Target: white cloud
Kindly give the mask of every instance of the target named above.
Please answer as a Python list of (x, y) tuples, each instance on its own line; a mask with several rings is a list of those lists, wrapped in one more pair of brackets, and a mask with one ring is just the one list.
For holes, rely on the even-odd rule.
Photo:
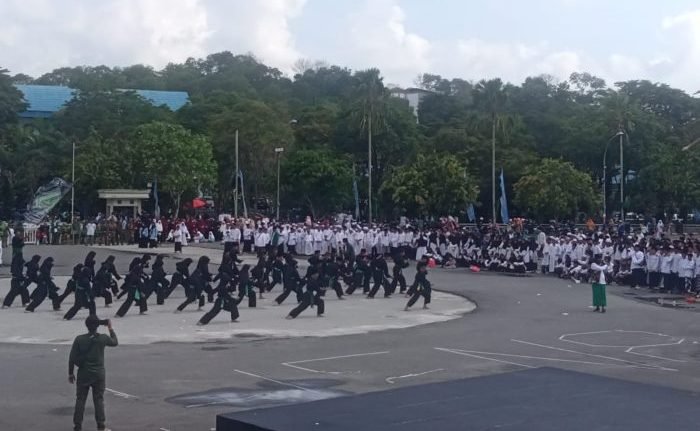
[(681, 86), (691, 92), (700, 91), (700, 76), (698, 72), (700, 68), (700, 9), (665, 18), (662, 22), (662, 28), (667, 32), (672, 50), (672, 54), (667, 54), (666, 66), (671, 63), (673, 67), (665, 67), (669, 74), (669, 81), (673, 84)]
[(235, 53), (252, 52), (272, 66), (288, 69), (300, 55), (294, 48), (294, 40), (287, 23), (303, 9), (305, 0), (226, 1), (200, 0), (64, 0), (60, 2), (48, 0), (3, 0), (3, 12), (0, 17), (0, 61), (14, 72), (22, 72), (38, 75), (58, 67), (86, 64), (129, 65), (136, 63), (145, 63), (159, 68), (171, 61), (180, 62), (191, 56), (202, 56), (221, 50), (230, 50)]
[(346, 45), (342, 44), (343, 50), (339, 53), (356, 68), (378, 67), (388, 77), (392, 80), (403, 83), (410, 83), (419, 73), (430, 69), (431, 62), (430, 58), (431, 48), (430, 42), (418, 34), (410, 31), (406, 28), (405, 13), (396, 0), (366, 0), (358, 11), (350, 16), (348, 20), (350, 43)]

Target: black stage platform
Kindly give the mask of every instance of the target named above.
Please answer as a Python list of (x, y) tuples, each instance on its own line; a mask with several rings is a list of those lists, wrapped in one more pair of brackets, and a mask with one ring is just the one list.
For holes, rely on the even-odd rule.
[(447, 382), (422, 385), (293, 405), (227, 414), (217, 416), (217, 431), (390, 431), (454, 431), (477, 430), (536, 431), (600, 431), (604, 430), (627, 431), (680, 431), (700, 429), (700, 394), (550, 368), (539, 368), (530, 370)]

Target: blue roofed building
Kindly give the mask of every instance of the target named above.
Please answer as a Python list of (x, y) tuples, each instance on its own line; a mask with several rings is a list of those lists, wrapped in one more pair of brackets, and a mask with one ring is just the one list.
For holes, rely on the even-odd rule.
[[(63, 86), (37, 85), (16, 85), (16, 88), (22, 92), (24, 99), (28, 105), (27, 110), (19, 115), (22, 118), (28, 119), (39, 118), (49, 118), (61, 109), (78, 94), (79, 90), (73, 89)], [(188, 101), (188, 92), (170, 91), (140, 90), (117, 90), (120, 91), (133, 91), (146, 100), (156, 106), (165, 106), (172, 111), (176, 111), (183, 107)]]

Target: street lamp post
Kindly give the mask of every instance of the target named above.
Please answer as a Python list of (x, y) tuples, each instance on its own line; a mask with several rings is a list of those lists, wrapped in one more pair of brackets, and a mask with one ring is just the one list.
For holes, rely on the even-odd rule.
[(235, 131), (235, 172), (234, 179), (235, 177), (234, 200), (234, 218), (237, 219), (238, 217), (238, 202), (239, 188), (238, 190), (239, 184), (239, 142), (238, 138), (239, 132), (237, 128)]
[(278, 147), (274, 149), (277, 156), (277, 185), (276, 208), (276, 219), (279, 223), (280, 217), (280, 158), (282, 152), (284, 152), (284, 147)]
[[(607, 199), (606, 188), (606, 180), (607, 166), (606, 162), (609, 145), (615, 138), (620, 138), (621, 152), (622, 157), (622, 137), (625, 133), (620, 129), (616, 134), (607, 141), (605, 148), (603, 160), (603, 221), (603, 225), (606, 225), (607, 209), (607, 205), (606, 197)], [(621, 179), (622, 177), (622, 168), (621, 170)]]
[(74, 199), (75, 177), (75, 152), (76, 148), (74, 140), (72, 146), (72, 161), (71, 194), (71, 230), (73, 229), (74, 219)]

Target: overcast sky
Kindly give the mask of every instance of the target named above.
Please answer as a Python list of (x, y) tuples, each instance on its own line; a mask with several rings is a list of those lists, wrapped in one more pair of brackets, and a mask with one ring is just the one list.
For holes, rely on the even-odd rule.
[(112, 67), (143, 63), (159, 68), (171, 61), (177, 62), (223, 50), (239, 53), (253, 52), (260, 60), (291, 74), (293, 63), (301, 57), (359, 69), (375, 66), (382, 70), (386, 82), (409, 86), (419, 73), (427, 72), (473, 80), (497, 76), (518, 84), (529, 75), (549, 74), (564, 80), (572, 71), (587, 71), (612, 81), (643, 78), (668, 83), (692, 93), (700, 89), (700, 1), (696, 0), (263, 0), (0, 0), (0, 67), (36, 76), (62, 66), (107, 64)]

